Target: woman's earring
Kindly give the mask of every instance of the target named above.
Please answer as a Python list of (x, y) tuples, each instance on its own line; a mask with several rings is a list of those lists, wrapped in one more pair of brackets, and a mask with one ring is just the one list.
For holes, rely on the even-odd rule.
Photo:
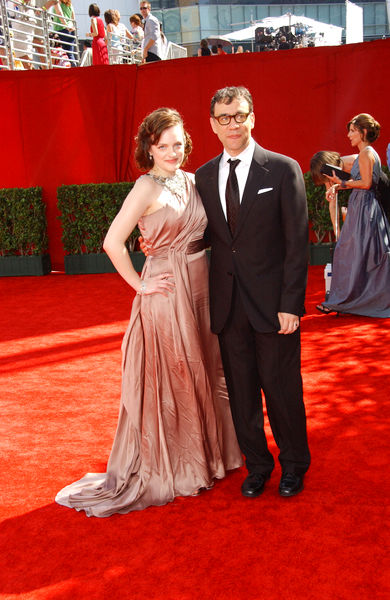
[(150, 153), (149, 155), (149, 158), (152, 162), (153, 158), (153, 157)]

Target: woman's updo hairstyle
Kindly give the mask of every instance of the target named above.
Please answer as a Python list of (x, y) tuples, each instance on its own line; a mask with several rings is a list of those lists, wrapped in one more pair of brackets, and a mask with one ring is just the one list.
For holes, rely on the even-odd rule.
[(99, 17), (100, 15), (100, 9), (97, 4), (93, 3), (95, 4), (91, 4), (89, 7), (88, 13), (90, 17)]
[(355, 116), (351, 120), (347, 125), (347, 130), (348, 132), (351, 124), (361, 133), (363, 141), (373, 142), (379, 137), (380, 131), (380, 125), (371, 115), (364, 113)]
[(318, 186), (326, 183), (330, 180), (320, 171), (324, 164), (329, 164), (337, 166), (342, 168), (342, 161), (339, 153), (334, 151), (319, 151), (312, 156), (310, 163), (310, 169), (312, 177), (314, 184)]
[(192, 150), (192, 141), (189, 135), (184, 128), (183, 120), (181, 116), (176, 110), (164, 107), (154, 111), (145, 117), (138, 130), (136, 138), (136, 142), (135, 159), (138, 166), (143, 170), (147, 170), (153, 167), (154, 161), (150, 154), (150, 147), (158, 143), (163, 132), (167, 129), (173, 126), (179, 125), (183, 128), (184, 140), (184, 156), (182, 166), (186, 163), (188, 157)]

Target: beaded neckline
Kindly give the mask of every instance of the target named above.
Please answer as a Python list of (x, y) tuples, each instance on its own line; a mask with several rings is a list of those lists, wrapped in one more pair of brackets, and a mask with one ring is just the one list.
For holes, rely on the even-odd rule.
[(161, 185), (167, 189), (172, 193), (181, 199), (183, 199), (185, 194), (186, 186), (185, 176), (181, 170), (178, 170), (174, 175), (170, 177), (166, 177), (155, 175), (150, 172), (146, 174), (157, 183)]

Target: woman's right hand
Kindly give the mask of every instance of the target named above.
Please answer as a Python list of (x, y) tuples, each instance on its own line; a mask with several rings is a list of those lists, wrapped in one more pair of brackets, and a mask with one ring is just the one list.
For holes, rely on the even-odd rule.
[(175, 283), (171, 280), (172, 274), (166, 273), (161, 274), (144, 280), (141, 280), (139, 289), (136, 294), (143, 295), (150, 295), (156, 293), (160, 293), (167, 297), (169, 292), (173, 292), (175, 287)]
[(340, 184), (335, 184), (333, 185), (327, 189), (326, 194), (326, 198), (328, 202), (333, 202), (331, 201), (335, 200), (336, 194), (340, 186), (338, 185)]

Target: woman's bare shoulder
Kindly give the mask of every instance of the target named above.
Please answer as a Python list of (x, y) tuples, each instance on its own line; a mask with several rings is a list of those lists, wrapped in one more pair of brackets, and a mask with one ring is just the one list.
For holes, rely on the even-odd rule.
[(155, 182), (149, 177), (145, 175), (141, 175), (135, 182), (134, 185), (131, 189), (125, 200), (127, 204), (136, 202), (141, 203), (145, 210), (153, 201), (158, 194)]
[(359, 161), (364, 160), (366, 160), (372, 163), (374, 163), (375, 162), (376, 154), (375, 150), (370, 146), (366, 146), (366, 147), (362, 149), (359, 155)]
[(137, 193), (150, 193), (155, 189), (158, 184), (149, 176), (146, 174), (142, 174), (136, 181), (132, 189), (133, 190)]

